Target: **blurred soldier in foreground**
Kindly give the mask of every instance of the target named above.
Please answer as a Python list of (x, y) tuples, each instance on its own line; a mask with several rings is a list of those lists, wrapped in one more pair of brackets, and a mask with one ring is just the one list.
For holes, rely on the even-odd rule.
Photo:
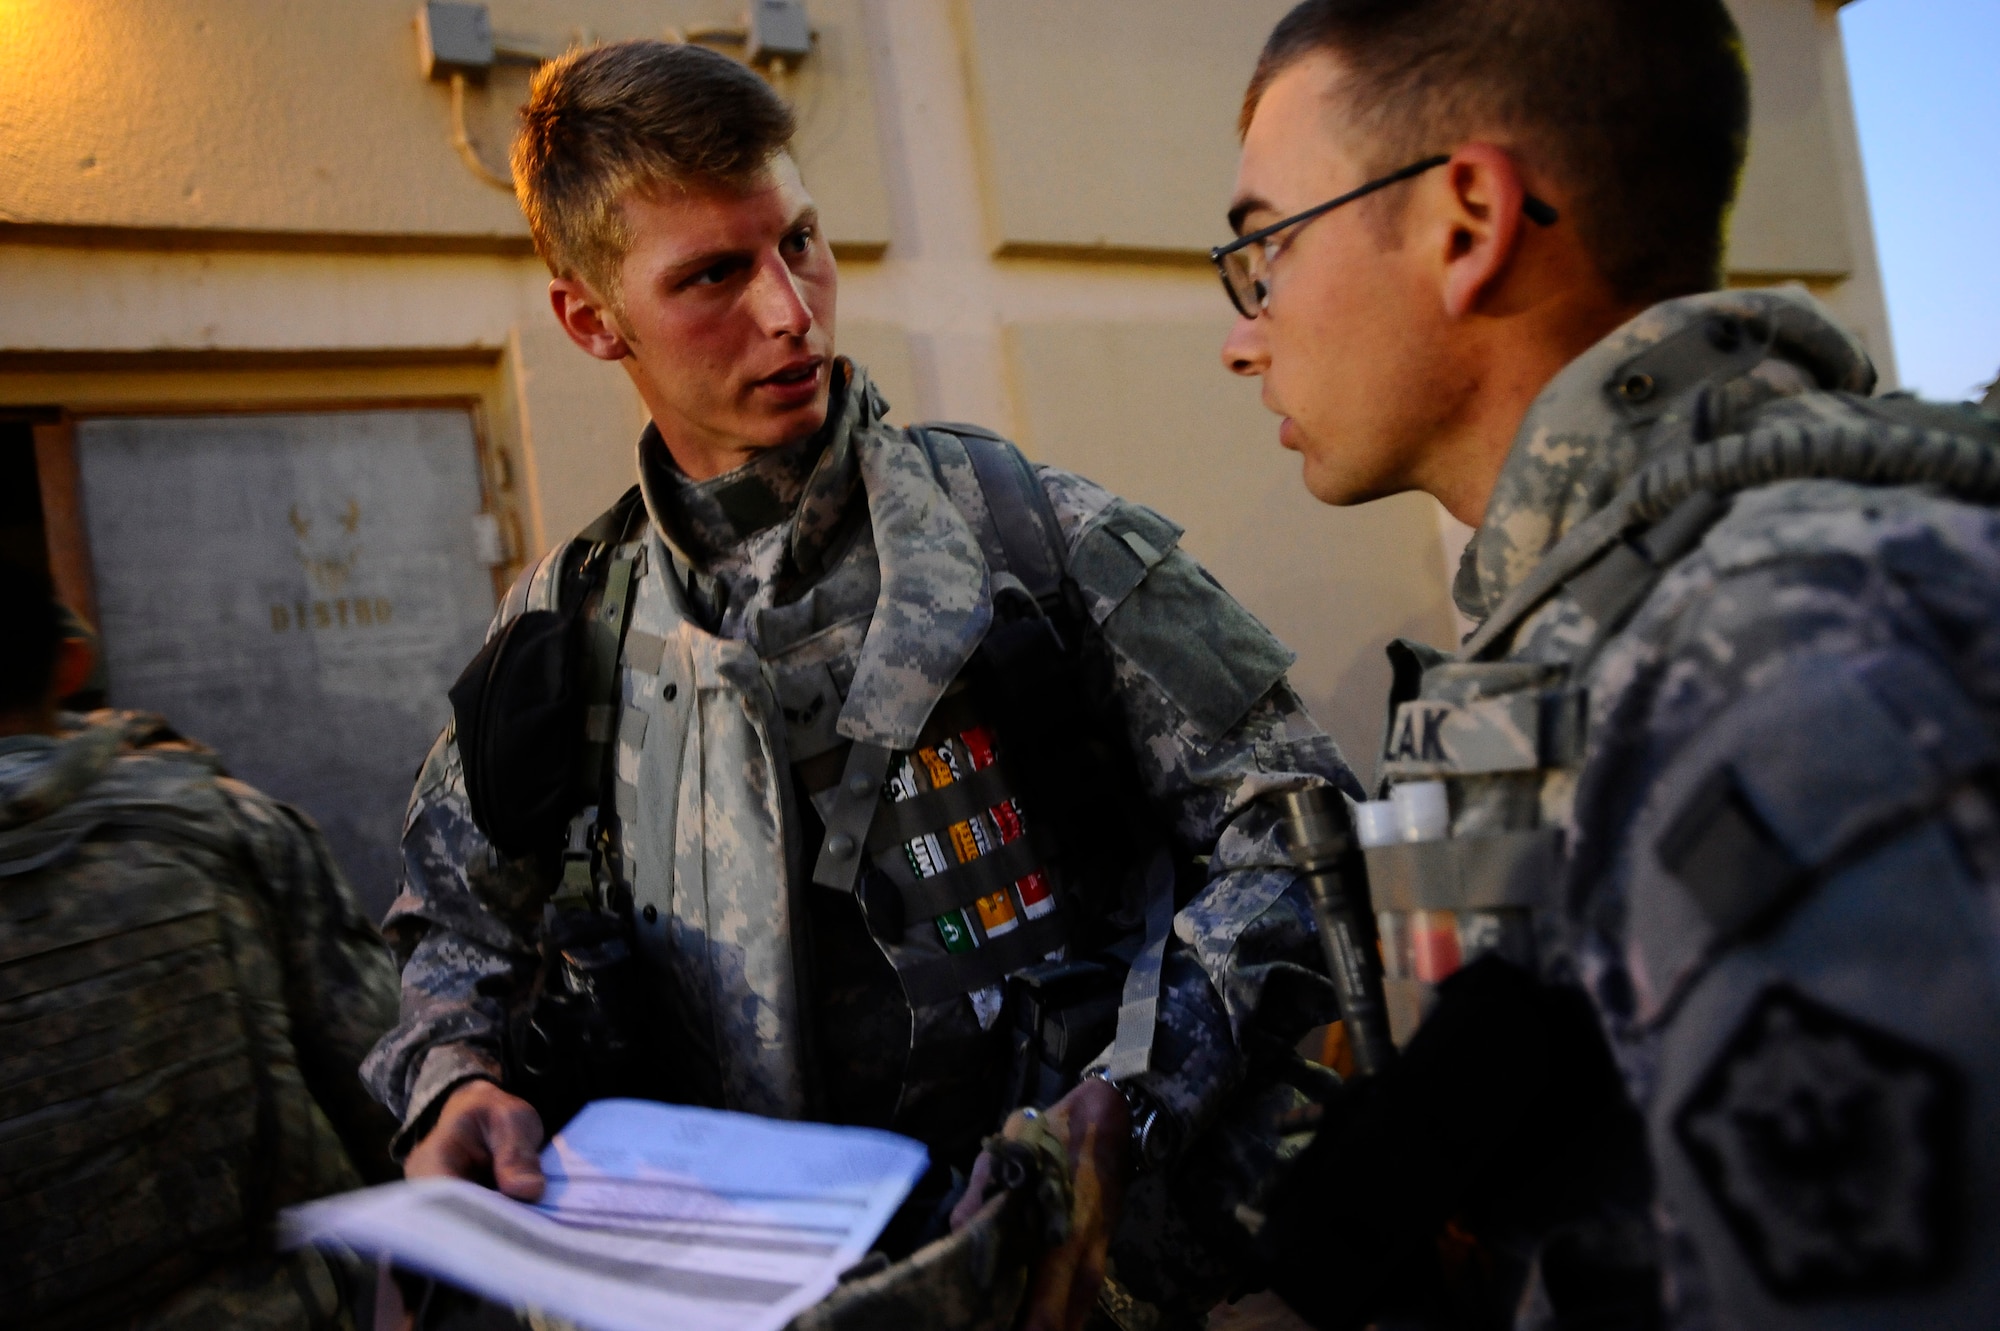
[(270, 1225), (279, 1207), (393, 1176), (386, 1145), (394, 1124), (368, 1098), (356, 1074), (361, 1057), (395, 1018), (392, 957), (350, 897), (317, 831), (298, 813), (223, 775), (213, 754), (174, 735), (158, 718), (131, 713), (59, 714), (54, 700), (73, 694), (92, 669), (86, 641), (61, 635), (59, 611), (42, 579), (0, 572), (0, 888), (0, 1173), (7, 1181), (0, 1221), (0, 1298), (8, 1325), (304, 1328), (352, 1323), (351, 1280), (316, 1253), (275, 1254)]
[(1324, 1326), (1357, 1326), (1398, 1308), (1443, 1311), (1471, 1284), (1493, 1320), (1559, 1325), (1989, 1326), (2000, 1293), (2000, 515), (2000, 428), (1977, 409), (1870, 395), (1876, 377), (1860, 345), (1799, 290), (1718, 291), (1725, 220), (1745, 151), (1748, 96), (1738, 37), (1721, 0), (1310, 0), (1275, 29), (1250, 89), (1233, 216), (1240, 240), (1215, 252), (1240, 318), (1224, 348), (1231, 369), (1258, 377), (1312, 493), (1331, 505), (1422, 489), (1477, 529), (1454, 592), (1479, 627), (1456, 657), (1403, 645), (1382, 771), (1407, 808), (1444, 796), (1433, 840), (1368, 852), (1389, 973), (1435, 987), (1428, 1018), (1387, 1074), (1342, 1093), (1265, 1228), (1281, 1293)]
[(588, 355), (623, 364), (652, 418), (635, 451), (640, 486), (519, 582), (453, 697), (456, 718), (421, 772), (404, 831), (406, 878), (385, 926), (404, 954), (402, 1024), (370, 1056), (370, 1084), (401, 1118), (408, 1173), (482, 1177), (517, 1198), (541, 1193), (536, 1147), (583, 1099), (619, 1093), (900, 1130), (931, 1147), (934, 1171), (882, 1243), (892, 1257), (942, 1229), (957, 1180), (978, 1169), (957, 1219), (967, 1221), (995, 1170), (974, 1162), (1009, 1107), (1037, 1106), (1075, 1177), (1066, 1240), (1042, 1265), (1032, 1324), (1074, 1325), (1091, 1312), (1128, 1175), (1146, 1167), (1158, 1200), (1132, 1208), (1119, 1274), (1136, 1293), (1192, 1320), (1228, 1286), (1168, 1224), (1163, 1188), (1245, 1084), (1299, 1071), (1291, 1045), (1330, 1013), (1307, 910), (1261, 794), (1306, 786), (1359, 787), (1284, 677), (1291, 655), (1178, 548), (1179, 527), (1076, 476), (1028, 464), (1010, 444), (974, 426), (895, 427), (862, 368), (834, 355), (835, 263), (791, 156), (792, 113), (753, 72), (701, 47), (636, 41), (566, 55), (537, 74), (513, 171), (565, 331)]

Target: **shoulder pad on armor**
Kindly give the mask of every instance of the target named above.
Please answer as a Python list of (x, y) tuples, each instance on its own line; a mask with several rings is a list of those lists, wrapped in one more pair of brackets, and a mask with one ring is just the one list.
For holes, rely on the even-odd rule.
[(1081, 534), (1069, 566), (1092, 619), (1101, 626), (1106, 639), (1159, 687), (1209, 742), (1223, 737), (1282, 677), (1296, 657), (1189, 556), (1177, 548), (1182, 529), (1151, 509), (1117, 500)]
[(1956, 681), (1927, 659), (1906, 649), (1861, 658), (1820, 653), (1787, 663), (1755, 691), (1717, 715), (1663, 772), (1635, 826), (1630, 926), (1641, 975), (1642, 1017), (1669, 1006), (1722, 946), (1782, 915), (1829, 873), (1928, 819), (1971, 774), (2000, 760), (2000, 749)]

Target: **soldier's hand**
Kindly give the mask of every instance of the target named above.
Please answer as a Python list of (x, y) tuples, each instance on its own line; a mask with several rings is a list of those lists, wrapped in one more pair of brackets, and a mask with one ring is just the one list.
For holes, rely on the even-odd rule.
[(544, 1139), (543, 1124), (532, 1106), (490, 1082), (474, 1079), (451, 1091), (432, 1131), (407, 1155), (405, 1177), (455, 1177), (490, 1184), (505, 1195), (525, 1202), (539, 1199), (546, 1184), (537, 1158)]
[[(1071, 1172), (1072, 1201), (1069, 1232), (1064, 1242), (1043, 1254), (1037, 1264), (1020, 1331), (1081, 1331), (1092, 1311), (1105, 1277), (1108, 1245), (1122, 1208), (1130, 1114), (1120, 1092), (1099, 1078), (1088, 1078), (1044, 1114), (1044, 1122), (1067, 1147)], [(983, 1154), (976, 1163), (965, 1194), (951, 1218), (954, 1230), (971, 1220), (986, 1198), (992, 1175), (992, 1156)], [(1023, 1120), (1018, 1112), (1003, 1126), (1002, 1137), (1018, 1138)]]

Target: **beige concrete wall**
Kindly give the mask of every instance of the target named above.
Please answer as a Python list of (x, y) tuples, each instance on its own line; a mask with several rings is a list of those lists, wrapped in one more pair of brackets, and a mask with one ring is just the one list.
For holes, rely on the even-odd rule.
[(1381, 646), (1396, 635), (1449, 644), (1454, 630), (1443, 559), (1429, 499), (1414, 494), (1353, 509), (1327, 510), (1303, 491), (1295, 457), (1275, 446), (1272, 425), (1253, 384), (1218, 375), (1215, 349), (1228, 324), (1219, 316), (1187, 323), (1052, 321), (1009, 325), (1007, 339), (1022, 406), (1020, 439), (1034, 453), (1170, 515), (1185, 527), (1184, 545), (1301, 656), (1291, 676), (1311, 711), (1332, 729), (1345, 750), (1365, 767), (1380, 736), (1388, 679)]
[(1161, 4), (1154, 0), (958, 0), (981, 155), (987, 168), (989, 223), (1001, 254), (1103, 253), (1196, 259), (1225, 236), (1220, 222), (1236, 160), (1235, 111), (1266, 34), (1291, 6), (1291, 0)]
[[(1100, 0), (1083, 7), (1056, 0), (957, 0), (980, 156), (988, 183), (986, 220), (993, 248), (1001, 255), (1132, 258), (1195, 263), (1222, 237), (1219, 203), (1234, 172), (1234, 109), (1265, 32), (1290, 7), (1286, 0), (1245, 0), (1231, 5), (1163, 5), (1154, 0)], [(1861, 334), (1891, 384), (1894, 371), (1836, 14), (1844, 0), (1730, 0), (1754, 75), (1752, 147), (1732, 221), (1728, 268), (1737, 285), (1802, 282)]]
[[(435, 247), (525, 252), (526, 228), (509, 196), (475, 179), (451, 147), (448, 86), (420, 77), (414, 0), (330, 0), (276, 4), (266, 0), (20, 0), (0, 6), (0, 46), (8, 71), (0, 87), (0, 223), (264, 233), (263, 244), (302, 244), (308, 236), (377, 248)], [(824, 179), (830, 236), (844, 246), (877, 251), (887, 240), (871, 76), (859, 49), (859, 0), (812, 0), (818, 47), (791, 89), (805, 125), (799, 144), (803, 169)], [(733, 21), (743, 12), (738, 0), (490, 0), (495, 32), (552, 54), (580, 41), (662, 36), (670, 26)], [(467, 127), (489, 164), (502, 170), (528, 68), (502, 66), (467, 98)]]
[[(1034, 455), (1082, 470), (1186, 524), (1188, 547), (1303, 653), (1299, 685), (1365, 770), (1379, 726), (1382, 642), (1396, 634), (1451, 640), (1446, 571), (1462, 533), (1418, 497), (1334, 513), (1310, 502), (1252, 389), (1223, 373), (1217, 354), (1227, 308), (1200, 251), (1223, 234), (1236, 102), (1263, 32), (1284, 1), (808, 0), (820, 46), (791, 86), (805, 121), (801, 157), (842, 255), (841, 347), (872, 367), (899, 419), (974, 419), (1015, 434)], [(571, 348), (547, 315), (544, 274), (506, 197), (473, 179), (448, 145), (446, 91), (418, 77), (411, 0), (0, 0), (0, 404), (235, 403), (452, 397), (477, 401), (529, 554), (578, 527), (629, 483), (640, 409), (621, 372)], [(1735, 250), (1740, 279), (1804, 279), (1884, 353), (1886, 335), (1832, 0), (1736, 0), (1757, 72), (1759, 120)], [(733, 16), (739, 0), (492, 0), (495, 29), (550, 46)], [(495, 163), (522, 74), (504, 70), (472, 101), (471, 130)]]
[(1752, 70), (1753, 116), (1750, 154), (1731, 228), (1728, 262), (1731, 284), (1745, 286), (1797, 282), (1810, 290), (1862, 339), (1876, 363), (1885, 388), (1897, 383), (1894, 356), (1868, 207), (1837, 12), (1847, 0), (1731, 0)]

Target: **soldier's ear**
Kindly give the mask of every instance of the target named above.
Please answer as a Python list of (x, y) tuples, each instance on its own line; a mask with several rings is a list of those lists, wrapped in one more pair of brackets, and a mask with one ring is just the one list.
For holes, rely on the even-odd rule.
[(68, 698), (80, 692), (89, 681), (96, 662), (96, 650), (90, 639), (78, 637), (63, 637), (58, 643), (56, 660), (51, 682), (51, 698), (58, 701)]
[(608, 303), (580, 279), (559, 277), (551, 281), (549, 291), (551, 306), (558, 320), (573, 342), (593, 357), (609, 361), (622, 360), (630, 354), (628, 340), (617, 325), (615, 316)]
[(1461, 146), (1437, 174), (1442, 186), (1444, 215), (1442, 265), (1442, 292), (1447, 316), (1456, 319), (1478, 312), (1507, 274), (1522, 239), (1525, 187), (1517, 164), (1508, 152), (1492, 144), (1474, 143)]

